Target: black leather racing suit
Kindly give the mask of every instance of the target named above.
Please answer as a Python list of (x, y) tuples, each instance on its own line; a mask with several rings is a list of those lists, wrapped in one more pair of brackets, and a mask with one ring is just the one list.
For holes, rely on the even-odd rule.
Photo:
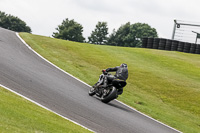
[[(126, 81), (128, 77), (128, 71), (127, 67), (123, 67), (117, 66), (118, 67), (110, 68), (106, 69), (106, 72), (112, 72), (116, 71), (116, 75), (115, 73), (114, 78), (122, 79), (122, 80)], [(109, 78), (109, 75), (108, 76)]]
[[(117, 66), (117, 67), (112, 68), (108, 68), (107, 67), (106, 72), (115, 72), (116, 70), (116, 74), (114, 76), (110, 74), (111, 75), (106, 75), (104, 79), (104, 87), (108, 85), (107, 84), (108, 82), (113, 80), (116, 79), (120, 79), (126, 81), (128, 77), (128, 68), (126, 67)], [(123, 93), (123, 88), (121, 88), (118, 93), (119, 95)]]

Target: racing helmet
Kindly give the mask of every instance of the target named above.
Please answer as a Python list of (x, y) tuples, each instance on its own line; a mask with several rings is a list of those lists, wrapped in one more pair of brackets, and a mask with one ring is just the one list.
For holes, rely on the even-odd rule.
[(122, 67), (123, 67), (127, 68), (127, 64), (123, 63), (119, 66)]

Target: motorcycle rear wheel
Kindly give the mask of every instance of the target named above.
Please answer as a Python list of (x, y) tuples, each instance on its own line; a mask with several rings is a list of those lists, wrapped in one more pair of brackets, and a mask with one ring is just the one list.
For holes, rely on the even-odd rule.
[(116, 98), (117, 98), (117, 89), (114, 87), (113, 87), (107, 91), (109, 91), (110, 92), (106, 92), (102, 95), (101, 100), (103, 103), (107, 103)]

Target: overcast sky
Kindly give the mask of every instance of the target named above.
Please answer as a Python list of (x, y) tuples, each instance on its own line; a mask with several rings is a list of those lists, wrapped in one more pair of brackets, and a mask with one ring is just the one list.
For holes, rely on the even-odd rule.
[(109, 33), (111, 33), (114, 28), (117, 29), (123, 24), (129, 22), (132, 24), (139, 22), (142, 23), (146, 23), (157, 30), (159, 37), (171, 38), (174, 24), (174, 19), (181, 20), (196, 22), (200, 22), (200, 0), (0, 0), (0, 11), (16, 16), (25, 21), (27, 25), (31, 27), (33, 35), (34, 34), (47, 36), (51, 36), (53, 32), (56, 32), (55, 28), (62, 23), (65, 18), (73, 19), (79, 23), (83, 26), (83, 35), (86, 39), (91, 33), (98, 21), (103, 21), (108, 23)]

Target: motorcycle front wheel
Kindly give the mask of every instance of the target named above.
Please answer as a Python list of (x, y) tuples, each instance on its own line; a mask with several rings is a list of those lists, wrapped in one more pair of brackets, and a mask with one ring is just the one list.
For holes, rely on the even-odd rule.
[(92, 87), (91, 87), (88, 93), (91, 97), (92, 96), (95, 94), (95, 89)]

